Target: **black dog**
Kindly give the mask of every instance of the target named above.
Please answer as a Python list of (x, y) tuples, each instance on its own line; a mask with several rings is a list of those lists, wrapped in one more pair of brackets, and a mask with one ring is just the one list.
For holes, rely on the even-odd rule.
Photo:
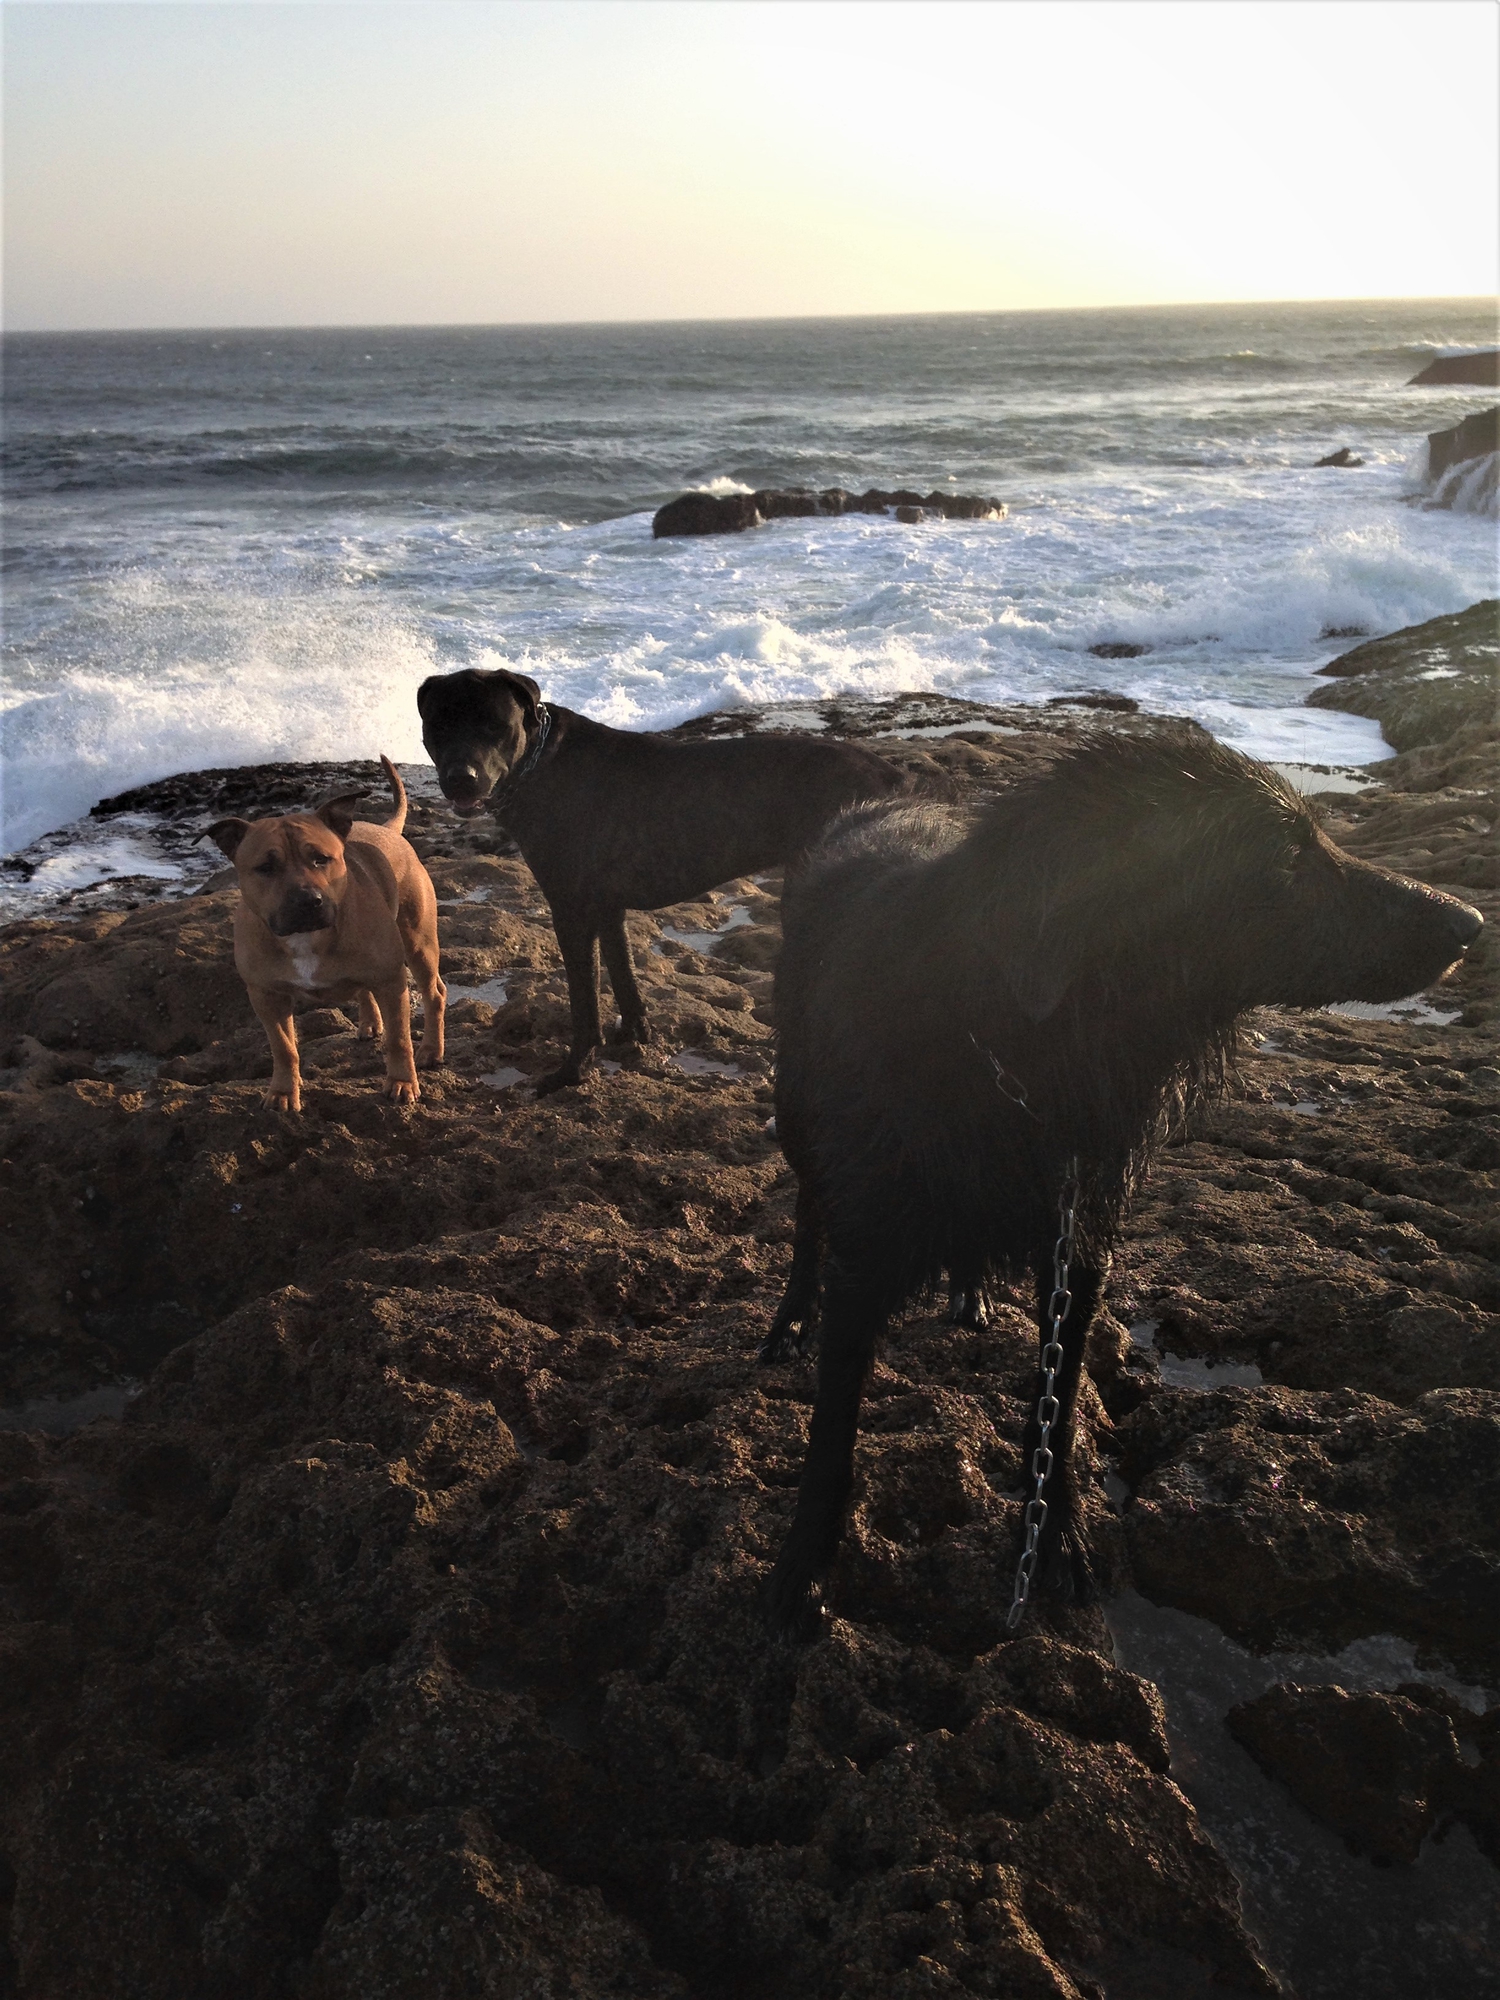
[(537, 682), (512, 672), (471, 669), (426, 680), (417, 691), (424, 741), (447, 799), (466, 817), (489, 806), (515, 840), (548, 900), (568, 977), (572, 1043), (563, 1066), (538, 1082), (539, 1092), (578, 1082), (592, 1051), (602, 1044), (598, 984), (600, 945), (621, 1017), (619, 1041), (644, 1042), (649, 1029), (624, 930), (625, 910), (667, 908), (738, 876), (796, 860), (841, 808), (905, 790), (906, 780), (892, 765), (856, 746), (804, 736), (760, 736), (692, 742), (608, 728), (566, 708), (541, 704)]
[[(802, 1625), (842, 1535), (863, 1384), (887, 1316), (946, 1269), (959, 1290), (978, 1288), (990, 1272), (1029, 1267), (1038, 1285), (1046, 1345), (1060, 1194), (1077, 1172), (1077, 1227), (1061, 1341), (1041, 1563), (1064, 1596), (1092, 1594), (1069, 1451), (1084, 1346), (1127, 1195), (1164, 1123), (1222, 1077), (1238, 1014), (1261, 1002), (1311, 1007), (1342, 999), (1391, 1000), (1428, 987), (1480, 932), (1482, 917), (1462, 902), (1351, 858), (1328, 841), (1304, 803), (1273, 774), (1193, 730), (1145, 740), (1116, 737), (1073, 751), (972, 818), (936, 805), (863, 809), (833, 828), (787, 899), (777, 992), (777, 1132), (800, 1181), (792, 1275), (762, 1358), (779, 1359), (812, 1320), (822, 1248), (823, 1292), (816, 1401), (797, 1508), (768, 1589), (773, 1623)], [(1033, 1415), (1025, 1447), (1031, 1498), (1041, 1426)]]

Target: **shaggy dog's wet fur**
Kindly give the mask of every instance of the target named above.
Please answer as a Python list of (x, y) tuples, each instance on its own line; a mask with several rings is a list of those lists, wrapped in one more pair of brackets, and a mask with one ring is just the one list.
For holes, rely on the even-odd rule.
[(856, 809), (834, 824), (787, 902), (775, 1007), (779, 1034), (776, 1128), (800, 1184), (791, 1281), (762, 1355), (777, 1360), (810, 1331), (822, 1285), (817, 1395), (797, 1509), (768, 1590), (773, 1623), (803, 1624), (843, 1532), (863, 1384), (888, 1315), (945, 1271), (972, 1299), (989, 1273), (1030, 1269), (1043, 1311), (1051, 1290), (1059, 1189), (1079, 1162), (1078, 1233), (1040, 1571), (1065, 1596), (1092, 1590), (1070, 1450), (1084, 1345), (1126, 1199), (1156, 1136), (1199, 1095), (1220, 1082), (1238, 1014), (1254, 1005), (1393, 1000), (1428, 987), (1480, 932), (1481, 917), (1462, 902), (1354, 859), (1331, 844), (1305, 803), (1273, 774), (1190, 728), (1144, 740), (1113, 736), (1074, 751), (976, 816), (930, 804)]

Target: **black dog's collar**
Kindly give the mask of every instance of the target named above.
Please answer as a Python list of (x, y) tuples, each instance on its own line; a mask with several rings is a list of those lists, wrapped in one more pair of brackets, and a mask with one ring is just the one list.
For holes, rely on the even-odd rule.
[(534, 769), (542, 754), (550, 733), (552, 719), (548, 708), (539, 702), (536, 709), (537, 725), (526, 754), (521, 763), (509, 773), (505, 782), (508, 787), (527, 777)]

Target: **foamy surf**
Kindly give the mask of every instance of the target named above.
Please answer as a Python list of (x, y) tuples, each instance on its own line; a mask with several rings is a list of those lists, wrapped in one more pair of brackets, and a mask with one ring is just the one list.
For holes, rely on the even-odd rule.
[[(1009, 316), (777, 326), (266, 335), (36, 338), (8, 344), (8, 688), (0, 843), (7, 851), (74, 820), (98, 798), (175, 771), (267, 761), (420, 754), (414, 691), (425, 674), (466, 665), (515, 667), (557, 700), (622, 728), (665, 727), (717, 708), (925, 690), (1003, 704), (1101, 688), (1197, 720), (1246, 751), (1278, 761), (1360, 765), (1387, 753), (1373, 723), (1301, 707), (1317, 668), (1352, 641), (1460, 608), (1496, 590), (1493, 528), (1483, 511), (1420, 505), (1419, 440), (1452, 410), (1452, 393), (1405, 390), (1416, 352), (1489, 336), (1475, 307), (1417, 306)], [(651, 509), (676, 491), (873, 482), (996, 492), (1011, 505), (1006, 522), (900, 524), (871, 516), (778, 521), (744, 535), (653, 543)], [(329, 402), (330, 365), (352, 340), (360, 350), (358, 407)], [(1330, 444), (1351, 442), (1366, 462), (1357, 470), (1313, 469)]]

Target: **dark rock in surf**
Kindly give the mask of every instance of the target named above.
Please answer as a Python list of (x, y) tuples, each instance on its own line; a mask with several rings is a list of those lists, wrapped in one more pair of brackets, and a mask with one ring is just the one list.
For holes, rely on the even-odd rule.
[(653, 517), (652, 531), (654, 537), (693, 536), (732, 533), (760, 525), (762, 517), (753, 495), (733, 494), (720, 496), (699, 492), (685, 494), (661, 507)]
[(1131, 659), (1143, 656), (1151, 650), (1148, 645), (1129, 642), (1102, 642), (1090, 646), (1087, 650), (1094, 657), (1107, 660), (1122, 659)]
[(1365, 461), (1346, 446), (1340, 448), (1315, 462), (1315, 469), (1327, 467), (1352, 468), (1363, 466)]
[(927, 497), (926, 506), (940, 510), (947, 519), (980, 520), (992, 518), (1003, 518), (1006, 511), (1002, 503), (994, 499), (977, 496), (948, 495), (935, 492)]
[(1138, 700), (1102, 689), (1050, 697), (1046, 705), (1050, 708), (1068, 707), (1107, 712), (1138, 713), (1140, 706)]
[(995, 498), (935, 492), (925, 497), (911, 489), (869, 489), (859, 496), (837, 487), (818, 492), (807, 489), (759, 489), (750, 495), (685, 494), (660, 508), (653, 519), (653, 535), (657, 537), (741, 532), (769, 520), (852, 513), (891, 514), (906, 524), (932, 517), (961, 520), (1004, 519), (1006, 506)]
[(1493, 726), (1500, 717), (1500, 600), (1490, 599), (1459, 613), (1433, 619), (1354, 648), (1318, 670), (1336, 683), (1308, 696), (1308, 706), (1340, 710), (1378, 720), (1389, 744), (1402, 751), (1440, 742), (1470, 724)]
[(759, 489), (750, 497), (763, 520), (781, 518), (803, 518), (816, 515), (823, 511), (818, 494), (806, 489)]
[(1500, 383), (1500, 348), (1438, 357), (1409, 380), (1408, 386), (1469, 385), (1494, 386)]
[(1500, 451), (1500, 406), (1465, 417), (1458, 425), (1428, 435), (1428, 480), (1435, 483), (1454, 466)]

